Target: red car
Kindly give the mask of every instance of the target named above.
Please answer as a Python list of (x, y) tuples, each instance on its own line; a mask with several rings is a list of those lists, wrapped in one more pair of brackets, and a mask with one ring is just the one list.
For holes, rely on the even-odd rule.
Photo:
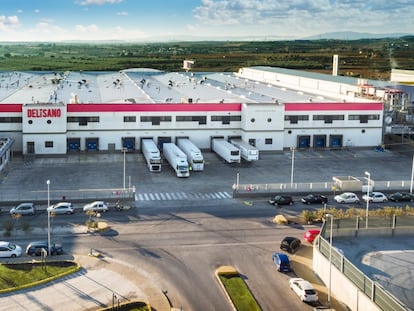
[(306, 231), (304, 235), (304, 239), (308, 242), (312, 244), (315, 239), (320, 233), (320, 230), (316, 229), (313, 229)]

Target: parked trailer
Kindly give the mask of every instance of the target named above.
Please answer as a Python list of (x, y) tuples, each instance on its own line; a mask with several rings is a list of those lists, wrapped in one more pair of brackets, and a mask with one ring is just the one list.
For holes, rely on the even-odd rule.
[(241, 158), (242, 158), (247, 161), (255, 161), (259, 160), (259, 150), (255, 147), (240, 139), (233, 139), (229, 141), (235, 146), (235, 147), (239, 149), (241, 154)]
[(204, 168), (204, 159), (202, 154), (199, 148), (195, 145), (194, 145), (192, 141), (187, 138), (178, 138), (177, 141), (177, 146), (186, 154), (187, 158), (187, 160), (193, 171), (202, 171)]
[(230, 143), (223, 139), (217, 139), (217, 138), (212, 140), (212, 147), (213, 151), (221, 157), (227, 162), (230, 163), (236, 163), (234, 162), (240, 163), (241, 159), (240, 152), (240, 150)]
[(164, 143), (163, 146), (163, 152), (164, 156), (174, 170), (175, 170), (177, 177), (188, 177), (190, 176), (189, 171), (189, 166), (188, 164), (186, 155), (173, 143)]
[(160, 152), (154, 141), (151, 139), (142, 139), (142, 144), (141, 148), (148, 167), (151, 172), (161, 172), (161, 157)]

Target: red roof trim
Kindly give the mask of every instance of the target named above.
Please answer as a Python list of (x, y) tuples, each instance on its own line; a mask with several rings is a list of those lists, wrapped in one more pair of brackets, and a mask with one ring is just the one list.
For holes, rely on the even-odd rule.
[(285, 111), (340, 111), (363, 110), (368, 110), (383, 111), (383, 102), (361, 103), (351, 103), (347, 102), (345, 103), (285, 103)]
[(22, 104), (0, 104), (0, 113), (12, 113), (10, 112), (18, 113), (22, 113)]
[(72, 112), (186, 112), (203, 111), (212, 112), (216, 111), (219, 112), (223, 111), (236, 112), (241, 112), (241, 104), (191, 104), (185, 103), (187, 104), (67, 104), (67, 112), (71, 113)]

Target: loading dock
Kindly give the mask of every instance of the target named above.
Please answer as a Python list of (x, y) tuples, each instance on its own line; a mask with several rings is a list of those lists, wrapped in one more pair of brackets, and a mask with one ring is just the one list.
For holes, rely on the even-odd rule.
[(122, 148), (124, 148), (128, 150), (128, 152), (134, 151), (135, 149), (136, 142), (135, 137), (122, 137)]
[(80, 151), (81, 138), (68, 138), (67, 141), (67, 150), (70, 151)]
[(99, 150), (99, 138), (95, 137), (93, 138), (86, 138), (85, 144), (87, 152), (88, 151), (95, 151)]
[(313, 147), (316, 148), (325, 148), (326, 146), (326, 135), (314, 135), (313, 138)]

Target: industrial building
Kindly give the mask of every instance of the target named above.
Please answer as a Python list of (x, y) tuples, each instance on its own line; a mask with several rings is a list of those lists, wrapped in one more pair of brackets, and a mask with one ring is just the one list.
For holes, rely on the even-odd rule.
[(129, 69), (115, 72), (3, 72), (0, 76), (0, 137), (7, 137), (14, 141), (11, 151), (25, 155), (64, 155), (70, 152), (113, 152), (126, 148), (130, 151), (140, 151), (141, 138), (151, 138), (162, 148), (163, 142), (175, 142), (177, 137), (189, 137), (200, 149), (211, 149), (211, 137), (239, 138), (264, 151), (279, 151), (291, 148), (323, 148), (366, 147), (382, 145), (385, 132), (385, 124), (391, 126), (390, 111), (399, 111), (411, 102), (406, 93), (375, 81), (272, 67), (245, 67), (234, 73), (195, 73), (188, 69), (181, 72), (167, 72), (150, 69)]

